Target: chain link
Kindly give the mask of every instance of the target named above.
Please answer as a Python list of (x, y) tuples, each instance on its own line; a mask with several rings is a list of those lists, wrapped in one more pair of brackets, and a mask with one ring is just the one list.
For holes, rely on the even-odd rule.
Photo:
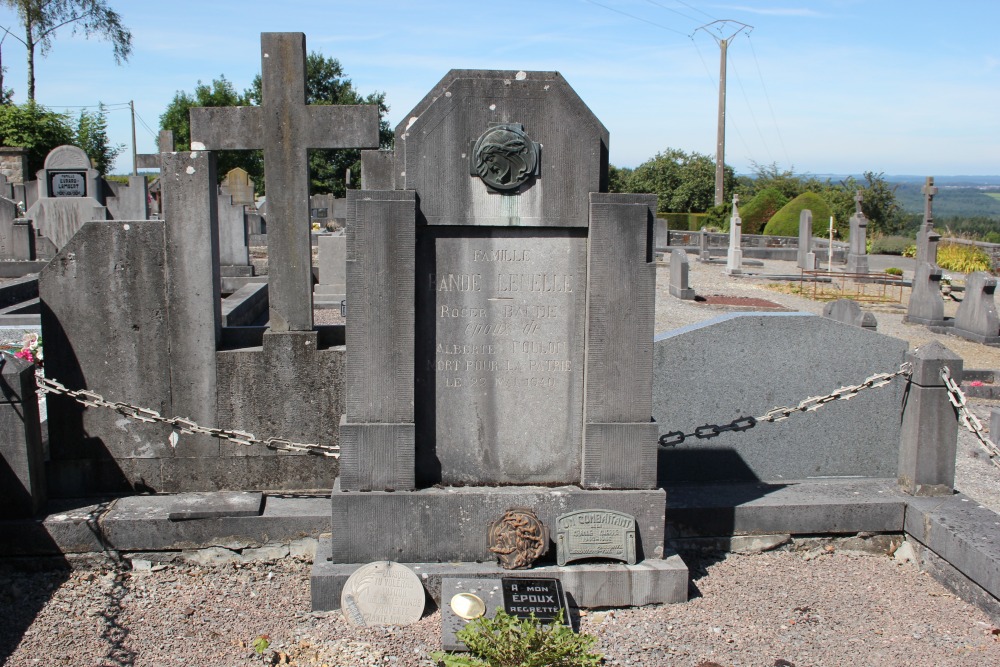
[[(157, 411), (123, 402), (111, 402), (96, 392), (88, 390), (71, 390), (57, 380), (46, 378), (40, 369), (36, 373), (36, 379), (39, 391), (46, 394), (65, 395), (84, 406), (109, 408), (131, 419), (148, 423), (160, 423), (169, 425), (176, 431), (183, 434), (204, 434), (244, 446), (262, 445), (269, 449), (293, 452), (300, 452), (336, 458), (340, 458), (340, 448), (336, 446), (295, 442), (281, 438), (258, 439), (251, 433), (239, 430), (203, 427), (190, 419), (181, 417), (164, 418)], [(170, 438), (171, 445), (176, 448), (177, 438)]]
[(798, 412), (812, 412), (833, 401), (842, 400), (846, 401), (856, 397), (862, 390), (877, 388), (887, 385), (895, 378), (901, 376), (909, 376), (912, 372), (912, 365), (908, 362), (903, 362), (897, 371), (890, 373), (883, 373), (872, 375), (858, 385), (850, 385), (841, 387), (826, 395), (809, 397), (801, 401), (798, 405), (789, 407), (776, 407), (768, 411), (762, 416), (755, 418), (759, 422), (776, 422), (785, 420), (791, 415)]
[(959, 413), (959, 420), (968, 430), (974, 434), (987, 453), (990, 460), (1000, 468), (1000, 448), (985, 435), (984, 428), (980, 420), (971, 411), (968, 407), (964, 393), (952, 377), (949, 367), (943, 366), (940, 374), (948, 391), (949, 400)]

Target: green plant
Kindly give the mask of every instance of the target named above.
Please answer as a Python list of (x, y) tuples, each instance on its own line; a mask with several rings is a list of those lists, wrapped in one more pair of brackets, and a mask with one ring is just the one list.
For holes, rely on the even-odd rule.
[(871, 254), (894, 255), (902, 255), (912, 243), (912, 239), (902, 236), (890, 235), (888, 236), (873, 236), (870, 240), (870, 248), (868, 252)]
[(602, 655), (590, 652), (598, 638), (588, 634), (577, 634), (563, 622), (562, 611), (553, 624), (543, 625), (534, 619), (520, 619), (499, 609), (493, 620), (485, 617), (475, 620), (458, 632), (457, 636), (469, 649), (469, 654), (451, 654), (443, 652), (433, 652), (430, 657), (447, 667), (587, 667), (601, 665)]
[(777, 188), (765, 188), (759, 192), (744, 206), (740, 208), (740, 215), (742, 223), (742, 234), (759, 234), (766, 224), (788, 201)]
[(263, 635), (259, 635), (252, 640), (251, 644), (253, 649), (258, 655), (262, 655), (265, 650), (270, 646), (270, 639), (268, 635), (264, 634)]
[(902, 253), (902, 257), (916, 257), (917, 249), (915, 244), (911, 244), (906, 247)]
[(950, 243), (942, 243), (938, 249), (937, 264), (943, 269), (964, 273), (969, 273), (977, 271), (989, 271), (993, 268), (991, 258), (982, 250), (975, 246)]
[(903, 276), (903, 270), (899, 268), (895, 267), (890, 267), (885, 269), (885, 273), (889, 275), (899, 276)]
[(799, 232), (799, 221), (801, 211), (807, 209), (812, 212), (814, 229), (821, 228), (830, 217), (830, 208), (820, 195), (814, 192), (805, 192), (783, 206), (766, 224), (763, 231), (763, 235), (786, 236), (797, 237)]

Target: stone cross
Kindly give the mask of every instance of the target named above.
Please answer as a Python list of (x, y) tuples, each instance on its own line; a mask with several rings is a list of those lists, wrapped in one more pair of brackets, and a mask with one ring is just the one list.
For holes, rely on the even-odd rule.
[(306, 105), (306, 41), (303, 33), (261, 33), (262, 79), (262, 106), (195, 108), (191, 110), (192, 150), (240, 150), (263, 149), (268, 216), (270, 331), (311, 331), (313, 326), (308, 154), (309, 149), (378, 148), (378, 106)]
[(727, 264), (726, 273), (729, 275), (737, 275), (742, 273), (741, 226), (741, 219), (739, 215), (738, 206), (739, 199), (737, 195), (733, 195), (732, 214), (730, 221), (730, 230), (729, 247), (727, 255)]
[(854, 198), (856, 210), (856, 214), (863, 214), (861, 205), (863, 200), (862, 190), (858, 189)]
[(925, 224), (932, 222), (933, 218), (932, 213), (932, 204), (934, 196), (938, 193), (938, 188), (934, 186), (934, 176), (926, 177), (926, 182), (921, 191), (925, 197), (924, 220)]
[(172, 130), (161, 130), (158, 137), (158, 151), (154, 154), (138, 154), (136, 157), (138, 169), (161, 169), (161, 161), (160, 154), (170, 152), (174, 152), (174, 139)]

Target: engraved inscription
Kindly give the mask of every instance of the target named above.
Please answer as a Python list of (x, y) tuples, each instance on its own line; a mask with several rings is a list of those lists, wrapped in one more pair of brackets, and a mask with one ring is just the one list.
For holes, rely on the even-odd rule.
[(635, 532), (635, 520), (633, 516), (624, 513), (608, 510), (581, 510), (562, 515), (557, 520), (556, 536), (557, 552), (557, 563), (562, 566), (571, 561), (590, 558), (602, 558), (618, 560), (632, 564), (636, 563)]
[[(579, 425), (582, 421), (583, 353), (586, 285), (586, 239), (581, 235), (530, 232), (519, 230), (482, 238), (437, 237), (434, 252), (434, 269), (425, 279), (433, 309), (432, 346), (419, 364), (433, 385), (436, 398), (436, 457), (442, 464), (442, 481), (453, 483), (573, 483), (579, 480)], [(560, 419), (551, 419), (551, 409), (559, 410)]]
[(415, 573), (405, 566), (394, 562), (382, 561), (364, 565), (352, 574), (345, 584), (341, 599), (342, 608), (346, 611), (345, 616), (351, 624), (358, 626), (389, 625), (408, 625), (420, 619), (424, 607), (425, 597), (423, 587)]

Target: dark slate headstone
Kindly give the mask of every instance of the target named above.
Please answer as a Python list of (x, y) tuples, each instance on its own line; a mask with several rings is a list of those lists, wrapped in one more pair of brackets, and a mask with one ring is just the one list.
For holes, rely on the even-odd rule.
[(674, 297), (685, 300), (692, 300), (696, 298), (695, 290), (690, 288), (688, 282), (689, 270), (689, 266), (687, 254), (684, 249), (674, 249), (671, 251), (669, 293)]
[(968, 276), (963, 300), (955, 316), (953, 334), (987, 345), (1000, 345), (1000, 324), (994, 299), (997, 283), (997, 278), (985, 272), (974, 272)]
[(270, 313), (269, 324), (272, 331), (311, 331), (313, 327), (311, 253), (311, 239), (306, 223), (309, 219), (308, 150), (322, 148), (374, 148), (378, 146), (378, 108), (374, 105), (347, 106), (306, 104), (305, 78), (306, 42), (302, 33), (261, 33), (261, 45), (263, 97), (261, 106), (195, 108), (191, 110), (192, 150), (224, 150), (263, 149), (267, 195)]

